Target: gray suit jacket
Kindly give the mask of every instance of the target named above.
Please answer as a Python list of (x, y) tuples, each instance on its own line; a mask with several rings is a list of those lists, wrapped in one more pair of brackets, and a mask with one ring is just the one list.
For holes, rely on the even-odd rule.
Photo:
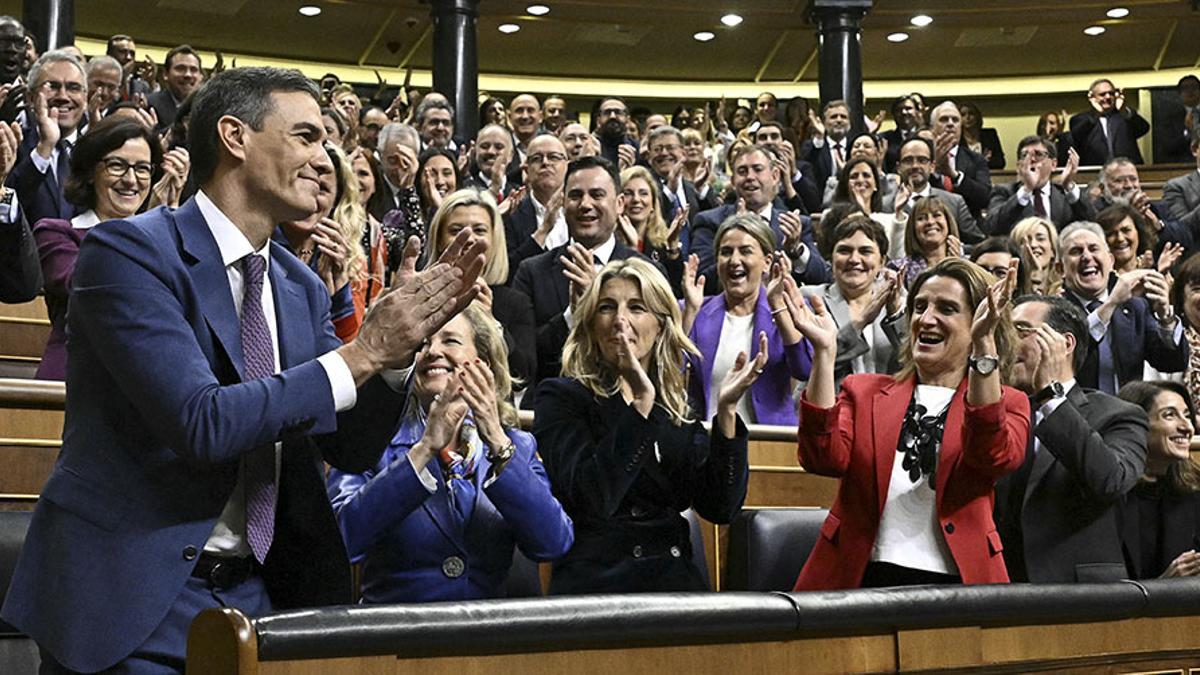
[[(838, 389), (846, 375), (864, 372), (869, 372), (885, 374), (898, 372), (899, 368), (898, 357), (900, 346), (908, 332), (903, 312), (897, 317), (886, 318), (886, 307), (868, 328), (872, 338), (870, 344), (863, 334), (856, 330), (850, 318), (849, 303), (835, 282), (821, 285), (807, 285), (800, 288), (805, 297), (820, 296), (839, 327), (837, 339), (837, 354), (835, 362), (835, 379)], [(868, 353), (868, 363), (873, 365), (873, 370), (865, 371), (854, 368), (854, 360)]]
[[(983, 223), (983, 229), (990, 236), (1007, 236), (1018, 222), (1024, 218), (1036, 215), (1032, 199), (1027, 205), (1020, 205), (1017, 195), (1021, 183), (1015, 182), (1010, 184), (998, 185), (993, 188), (987, 216)], [(1049, 220), (1060, 230), (1072, 222), (1095, 219), (1095, 211), (1083, 194), (1072, 204), (1067, 193), (1060, 185), (1048, 184), (1050, 188), (1050, 207)]]
[[(962, 196), (931, 186), (930, 196), (935, 196), (943, 200), (954, 214), (959, 231), (961, 240), (964, 244), (971, 245), (981, 242), (985, 236)], [(883, 208), (886, 213), (894, 213), (894, 201), (895, 193), (883, 197)], [(915, 200), (910, 199), (906, 206), (906, 211), (911, 215)]]
[(1163, 201), (1167, 208), (1170, 219), (1180, 220), (1186, 225), (1193, 227), (1200, 225), (1200, 170), (1190, 170), (1187, 174), (1169, 180), (1165, 185), (1163, 191)]
[(1067, 393), (1067, 400), (1033, 427), (1033, 435), (1043, 446), (1035, 455), (1032, 439), (1022, 468), (997, 482), (996, 522), (1004, 544), (1004, 556), (1012, 580), (1051, 583), (1112, 581), (1127, 578), (1117, 515), (1122, 497), (1136, 485), (1144, 470), (1148, 424), (1145, 412), (1139, 407), (1103, 393), (1075, 386)]

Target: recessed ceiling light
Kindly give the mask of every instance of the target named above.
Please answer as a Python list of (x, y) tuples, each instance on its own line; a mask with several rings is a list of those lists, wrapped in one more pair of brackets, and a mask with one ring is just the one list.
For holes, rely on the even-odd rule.
[(1106, 32), (1106, 28), (1102, 26), (1093, 25), (1088, 27), (1083, 30), (1084, 33), (1090, 36), (1098, 36)]
[(741, 24), (744, 18), (736, 14), (730, 13), (721, 17), (721, 23), (729, 27), (734, 27)]
[(529, 15), (542, 16), (548, 14), (550, 10), (549, 6), (538, 4), (527, 6), (526, 11)]
[(922, 14), (913, 17), (910, 21), (913, 26), (920, 27), (924, 27), (930, 25), (933, 21), (933, 17)]
[(905, 32), (898, 32), (887, 35), (887, 40), (894, 43), (900, 43), (905, 41), (909, 39), (909, 34)]
[(693, 37), (698, 41), (705, 42), (713, 40), (715, 38), (715, 34), (709, 31), (702, 31), (694, 34)]
[(299, 8), (299, 13), (307, 17), (313, 17), (319, 15), (322, 11), (320, 7), (311, 5), (306, 5)]
[(1115, 7), (1108, 10), (1106, 14), (1109, 18), (1117, 19), (1126, 17), (1130, 14), (1130, 10), (1123, 7)]
[(520, 26), (516, 24), (510, 23), (507, 23), (499, 25), (498, 30), (503, 33), (507, 34), (511, 34), (516, 32), (520, 30)]

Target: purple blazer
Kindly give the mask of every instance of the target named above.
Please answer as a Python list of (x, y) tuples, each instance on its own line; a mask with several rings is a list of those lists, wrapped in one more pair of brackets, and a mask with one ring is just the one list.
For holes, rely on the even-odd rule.
[[(775, 425), (794, 426), (798, 424), (797, 406), (792, 396), (792, 379), (808, 380), (811, 368), (811, 347), (805, 338), (790, 346), (784, 346), (781, 335), (774, 323), (764, 288), (760, 288), (754, 315), (754, 345), (747, 354), (752, 357), (757, 353), (757, 336), (761, 331), (767, 334), (769, 358), (763, 372), (750, 388), (751, 402), (757, 423)], [(701, 357), (697, 374), (695, 367), (689, 381), (689, 392), (696, 408), (702, 416), (706, 414), (708, 397), (716, 393), (709, 391), (712, 375), (713, 363), (721, 336), (725, 313), (724, 293), (704, 299), (689, 336), (701, 351)]]
[(91, 229), (75, 229), (68, 220), (45, 218), (34, 224), (33, 235), (37, 245), (44, 281), (45, 300), (51, 324), (50, 335), (35, 377), (39, 379), (65, 380), (67, 367), (66, 328), (69, 292), (81, 241)]

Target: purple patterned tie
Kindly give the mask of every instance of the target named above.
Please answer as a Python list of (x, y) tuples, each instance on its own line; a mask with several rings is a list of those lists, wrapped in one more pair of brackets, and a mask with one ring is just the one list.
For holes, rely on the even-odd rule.
[[(258, 562), (263, 562), (272, 543), (275, 518), (276, 491), (275, 478), (275, 443), (251, 450), (243, 456), (244, 477), (246, 500), (246, 534), (248, 542)], [(275, 375), (275, 360), (272, 340), (262, 305), (263, 279), (266, 263), (261, 255), (251, 254), (243, 258), (244, 292), (240, 325), (240, 332), (245, 368), (245, 381)]]

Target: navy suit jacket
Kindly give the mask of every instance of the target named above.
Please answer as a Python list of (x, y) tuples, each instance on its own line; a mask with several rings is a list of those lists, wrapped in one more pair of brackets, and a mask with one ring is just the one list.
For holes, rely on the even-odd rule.
[[(1033, 201), (1023, 206), (1018, 201), (1017, 194), (1021, 184), (1015, 182), (1010, 184), (997, 185), (993, 189), (987, 217), (983, 220), (983, 227), (989, 236), (1007, 236), (1019, 220), (1036, 215)], [(1095, 212), (1085, 195), (1081, 194), (1079, 199), (1072, 205), (1064, 189), (1057, 184), (1049, 183), (1051, 208), (1048, 219), (1060, 230), (1072, 222), (1092, 220), (1095, 216)]]
[[(1186, 335), (1181, 336), (1179, 344), (1175, 344), (1164, 335), (1145, 298), (1135, 296), (1113, 313), (1105, 339), (1111, 339), (1111, 349), (1119, 387), (1131, 381), (1143, 379), (1145, 361), (1161, 372), (1179, 372), (1186, 369), (1189, 351)], [(1076, 375), (1078, 383), (1087, 389), (1098, 389), (1099, 365), (1099, 343), (1091, 341), (1089, 352), (1083, 366)], [(1064, 290), (1064, 296), (1087, 311), (1075, 294)]]
[(330, 322), (330, 296), (317, 275), (276, 243), (270, 243), (270, 275), (275, 302), (281, 373), (245, 382), (238, 318), (218, 246), (196, 203), (190, 200), (175, 211), (159, 208), (128, 220), (102, 223), (83, 241), (74, 275), (71, 302), (67, 408), (61, 455), (41, 495), (0, 617), (36, 640), (67, 668), (89, 672), (107, 668), (129, 655), (161, 622), (195, 567), (197, 558), (236, 485), (241, 455), (278, 440), (283, 444), (274, 540), (262, 573), (273, 606), (283, 608), (346, 603), (351, 600), (351, 576), (345, 549), (326, 495), (321, 459), (350, 472), (372, 467), (396, 426), (403, 399), (376, 376), (360, 387), (355, 408), (336, 414), (328, 376), (316, 357), (340, 346)]
[(161, 89), (160, 91), (152, 93), (147, 97), (147, 103), (156, 113), (158, 120), (157, 131), (161, 132), (170, 127), (173, 123), (177, 113), (177, 106), (174, 98), (170, 91), (166, 89)]
[[(830, 141), (826, 138), (823, 147), (816, 148), (811, 139), (804, 141), (799, 150), (797, 156), (798, 162), (801, 160), (811, 165), (815, 186), (824, 186), (827, 182), (829, 177), (837, 174), (830, 149)], [(848, 152), (849, 144), (849, 138), (845, 138), (844, 141)]]
[(943, 176), (935, 171), (928, 181), (935, 186), (961, 195), (976, 220), (981, 220), (982, 210), (988, 207), (992, 187), (987, 160), (981, 155), (972, 151), (964, 145), (959, 144), (954, 159), (954, 167), (957, 172), (962, 172), (963, 178), (957, 185), (953, 184), (955, 176)]
[(1143, 159), (1136, 140), (1150, 131), (1149, 123), (1134, 111), (1130, 110), (1130, 115), (1125, 121), (1125, 133), (1116, 135), (1113, 139), (1113, 146), (1111, 156), (1109, 152), (1107, 138), (1095, 110), (1089, 110), (1070, 117), (1069, 126), (1072, 142), (1080, 157), (1080, 164), (1084, 166), (1102, 165), (1111, 157), (1127, 157), (1135, 164), (1143, 164)]
[(53, 171), (49, 167), (45, 173), (39, 171), (30, 158), (40, 139), (36, 124), (23, 128), (24, 137), (18, 151), (16, 163), (4, 184), (16, 191), (20, 206), (28, 222), (34, 224), (45, 218), (68, 220), (79, 214), (80, 209), (66, 200), (62, 187), (70, 175), (69, 161), (66, 152), (60, 147), (58, 161)]
[(532, 235), (537, 229), (539, 223), (532, 194), (526, 194), (513, 210), (503, 217), (509, 262), (510, 275), (514, 274), (523, 260), (543, 253), (544, 249), (532, 239)]
[[(474, 480), (476, 496), (470, 516), (466, 523), (451, 502), (443, 470), (436, 458), (426, 465), (437, 483), (437, 491), (431, 494), (423, 485), (406, 457), (424, 433), (424, 424), (412, 417), (404, 421), (378, 463), (365, 473), (346, 473), (332, 469), (328, 479), (328, 491), (353, 562), (363, 561), (363, 601), (369, 603), (452, 601), (501, 597), (516, 545), (533, 561), (550, 561), (565, 555), (573, 543), (573, 525), (554, 496), (531, 435), (518, 429), (507, 431), (516, 451), (499, 476), (484, 487), (492, 468), (485, 451), (478, 459)], [(445, 560), (455, 555), (466, 564), (462, 575), (451, 578), (443, 572)]]
[[(715, 235), (722, 222), (736, 212), (736, 204), (727, 204), (699, 213), (693, 225), (689, 253), (694, 253), (700, 258), (699, 273), (705, 275), (706, 281), (705, 293), (710, 296), (721, 292), (716, 266), (716, 258), (713, 248)], [(802, 224), (802, 240), (809, 252), (810, 257), (805, 270), (791, 272), (799, 285), (820, 284), (832, 281), (828, 265), (818, 251), (814, 240), (811, 219), (807, 216), (801, 216)], [(782, 200), (777, 197), (772, 206), (771, 226), (781, 246), (784, 238), (779, 226), (779, 214), (787, 209)]]

